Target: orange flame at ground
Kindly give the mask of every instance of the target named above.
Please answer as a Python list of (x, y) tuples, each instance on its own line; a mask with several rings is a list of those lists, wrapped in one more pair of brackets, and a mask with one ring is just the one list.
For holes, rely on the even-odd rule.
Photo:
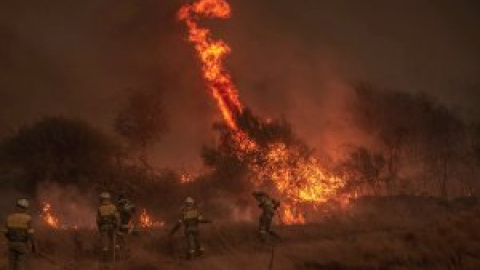
[(276, 192), (282, 196), (284, 206), (281, 215), (283, 222), (287, 224), (300, 223), (305, 223), (305, 217), (298, 209), (300, 203), (317, 204), (327, 201), (343, 184), (343, 180), (328, 175), (316, 159), (302, 155), (298, 149), (291, 149), (282, 143), (273, 144), (266, 147), (261, 147), (243, 131), (238, 127), (237, 120), (244, 110), (244, 106), (240, 102), (237, 89), (223, 63), (225, 56), (231, 52), (230, 47), (222, 40), (214, 40), (209, 29), (200, 27), (197, 21), (198, 17), (215, 18), (229, 18), (231, 14), (230, 6), (226, 0), (198, 0), (190, 4), (185, 5), (178, 11), (178, 19), (185, 22), (188, 28), (188, 39), (194, 46), (197, 54), (202, 64), (203, 77), (211, 94), (215, 100), (226, 124), (234, 133), (234, 138), (238, 155), (240, 159), (253, 153), (258, 154), (262, 157), (262, 163), (256, 160), (248, 161), (251, 171), (255, 173), (254, 183), (260, 187), (265, 179), (269, 179), (275, 184)]
[(52, 207), (50, 203), (44, 202), (42, 204), (42, 212), (40, 216), (43, 220), (48, 226), (53, 228), (58, 229), (60, 225), (59, 219), (52, 213)]
[(266, 161), (260, 166), (255, 164), (253, 167), (260, 179), (269, 179), (273, 181), (280, 193), (287, 197), (291, 200), (296, 202), (313, 203), (325, 202), (330, 197), (334, 195), (338, 189), (343, 185), (343, 181), (336, 177), (326, 174), (318, 161), (312, 157), (305, 157), (296, 149), (290, 149), (283, 143), (271, 144), (265, 154)]
[(190, 183), (194, 182), (195, 178), (190, 174), (186, 173), (184, 173), (180, 175), (180, 182), (183, 184)]
[(163, 227), (165, 224), (165, 222), (161, 221), (156, 221), (150, 216), (145, 208), (144, 208), (141, 213), (139, 218), (139, 222), (140, 222), (139, 226), (143, 228), (156, 228)]
[(302, 224), (306, 223), (306, 221), (305, 216), (301, 213), (299, 213), (289, 205), (287, 205), (283, 207), (282, 218), (281, 216), (282, 220), (283, 223), (288, 225), (293, 224)]

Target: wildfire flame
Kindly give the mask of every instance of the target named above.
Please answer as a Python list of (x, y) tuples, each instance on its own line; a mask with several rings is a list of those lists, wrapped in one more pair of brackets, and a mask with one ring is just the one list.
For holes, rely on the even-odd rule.
[(186, 23), (189, 33), (188, 38), (191, 43), (193, 43), (198, 56), (202, 62), (203, 76), (206, 81), (211, 94), (215, 99), (225, 121), (231, 129), (238, 130), (235, 118), (243, 111), (243, 107), (239, 99), (237, 89), (233, 83), (230, 75), (225, 69), (223, 63), (225, 56), (231, 52), (230, 48), (223, 40), (213, 40), (210, 34), (210, 30), (199, 26), (195, 19), (198, 16), (220, 18), (229, 18), (231, 14), (231, 10), (229, 5), (226, 1), (220, 0), (201, 0), (194, 3), (185, 5), (181, 8), (178, 14), (178, 18)]
[(140, 226), (140, 227), (145, 228), (156, 228), (163, 227), (165, 224), (165, 222), (161, 221), (156, 221), (150, 216), (145, 208), (144, 208), (141, 213), (139, 218)]
[(51, 204), (47, 202), (43, 202), (42, 205), (42, 212), (40, 216), (46, 224), (50, 227), (57, 229), (60, 227), (60, 223), (58, 218), (53, 214)]
[(283, 223), (287, 224), (304, 224), (306, 221), (304, 215), (300, 213), (298, 213), (289, 205), (287, 205), (283, 207), (282, 218)]
[(265, 178), (275, 183), (276, 192), (280, 194), (284, 205), (281, 215), (284, 224), (305, 223), (306, 219), (299, 209), (299, 204), (317, 204), (327, 201), (343, 184), (342, 180), (327, 174), (320, 164), (315, 158), (302, 156), (298, 149), (293, 149), (282, 143), (277, 143), (261, 148), (247, 133), (240, 129), (237, 120), (245, 109), (239, 98), (238, 91), (223, 63), (224, 58), (231, 52), (230, 47), (222, 40), (214, 40), (209, 29), (200, 27), (197, 21), (199, 17), (228, 19), (231, 15), (231, 8), (226, 0), (198, 0), (192, 3), (182, 6), (178, 13), (178, 19), (186, 24), (188, 31), (188, 39), (194, 46), (196, 53), (202, 64), (203, 77), (212, 96), (216, 101), (219, 109), (227, 126), (233, 131), (237, 154), (240, 159), (244, 160), (253, 153), (262, 158), (247, 161), (250, 169), (256, 175), (252, 179), (256, 185), (261, 186)]
[(200, 177), (206, 173), (207, 171), (203, 168), (190, 167), (188, 168), (181, 168), (179, 171), (179, 179), (180, 183), (185, 184), (191, 183), (195, 181)]
[(180, 175), (180, 182), (183, 184), (190, 183), (194, 182), (195, 178), (191, 175), (192, 174), (184, 173)]

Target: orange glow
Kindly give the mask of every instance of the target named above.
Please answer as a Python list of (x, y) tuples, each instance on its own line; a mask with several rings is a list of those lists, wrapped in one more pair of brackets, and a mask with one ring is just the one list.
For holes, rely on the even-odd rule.
[(230, 75), (225, 69), (223, 63), (223, 59), (231, 51), (229, 46), (221, 40), (216, 41), (212, 39), (209, 29), (199, 27), (196, 18), (200, 16), (218, 18), (229, 18), (231, 12), (229, 4), (223, 0), (200, 0), (182, 7), (178, 13), (178, 19), (184, 21), (188, 28), (188, 40), (193, 43), (198, 56), (202, 64), (203, 76), (207, 84), (208, 89), (216, 101), (224, 119), (230, 128), (237, 130), (236, 117), (242, 112), (243, 107), (239, 99), (237, 90), (231, 79)]
[(140, 221), (140, 227), (145, 228), (157, 228), (162, 227), (166, 224), (162, 221), (155, 221), (148, 213), (146, 209), (143, 209), (141, 215), (140, 213), (140, 218), (139, 223)]
[(304, 215), (300, 213), (297, 213), (290, 205), (286, 205), (283, 209), (281, 217), (283, 223), (287, 225), (296, 224), (305, 224), (306, 222)]
[(187, 168), (185, 168), (179, 169), (179, 179), (180, 183), (184, 184), (193, 183), (203, 175), (207, 173), (205, 169), (201, 168), (191, 167)]
[(266, 160), (260, 165), (256, 164), (252, 164), (252, 168), (256, 171), (259, 179), (267, 179), (271, 180), (275, 183), (278, 190), (283, 196), (294, 202), (313, 203), (325, 202), (329, 198), (334, 195), (338, 189), (344, 185), (341, 179), (326, 174), (318, 161), (314, 158), (305, 158), (299, 153), (297, 149), (288, 149), (285, 144), (280, 143), (270, 145), (264, 156)]
[(328, 175), (317, 160), (312, 157), (305, 157), (301, 154), (299, 149), (290, 149), (283, 143), (271, 144), (268, 148), (260, 150), (263, 162), (258, 162), (254, 161), (249, 163), (250, 168), (255, 174), (253, 181), (260, 188), (265, 181), (272, 181), (275, 185), (275, 192), (281, 196), (283, 205), (280, 217), (284, 224), (291, 224), (306, 223), (306, 219), (301, 210), (305, 205), (310, 205), (317, 209), (319, 205), (326, 202), (330, 199), (336, 197), (337, 190), (343, 186), (343, 180), (334, 176)]
[(194, 182), (195, 178), (190, 174), (186, 173), (184, 173), (180, 175), (180, 182), (183, 184)]
[(40, 216), (46, 224), (50, 227), (57, 229), (60, 227), (60, 223), (58, 218), (52, 213), (52, 208), (50, 203), (44, 202), (42, 204), (42, 212)]
[[(251, 179), (260, 189), (267, 180), (274, 183), (275, 188), (274, 192), (281, 197), (283, 207), (280, 216), (285, 224), (305, 223), (306, 219), (301, 210), (303, 205), (318, 205), (337, 195), (336, 191), (344, 185), (342, 179), (329, 175), (315, 158), (302, 154), (301, 150), (294, 147), (290, 148), (282, 143), (276, 143), (266, 146), (260, 146), (245, 132), (240, 129), (237, 122), (239, 116), (245, 110), (239, 98), (238, 91), (223, 63), (224, 58), (231, 52), (230, 47), (222, 40), (214, 40), (209, 29), (200, 27), (197, 21), (200, 17), (228, 19), (231, 15), (231, 8), (226, 0), (198, 0), (183, 6), (178, 13), (178, 19), (186, 24), (188, 31), (188, 41), (193, 44), (197, 55), (202, 64), (203, 77), (212, 96), (215, 100), (225, 122), (232, 131), (238, 158), (246, 162), (254, 175)], [(253, 155), (259, 158), (249, 159)]]

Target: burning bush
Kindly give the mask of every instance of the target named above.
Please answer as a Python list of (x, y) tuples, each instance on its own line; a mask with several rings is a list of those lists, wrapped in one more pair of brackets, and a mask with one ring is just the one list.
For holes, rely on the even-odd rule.
[(244, 106), (240, 100), (237, 89), (231, 78), (230, 74), (223, 64), (224, 57), (231, 52), (230, 47), (222, 40), (214, 40), (211, 36), (210, 30), (199, 26), (198, 18), (202, 16), (209, 18), (230, 18), (231, 8), (226, 0), (198, 0), (181, 8), (178, 14), (179, 20), (184, 21), (188, 29), (189, 40), (193, 45), (202, 64), (203, 77), (210, 93), (215, 100), (222, 115), (227, 129), (222, 129), (221, 138), (220, 153), (209, 156), (224, 157), (233, 162), (235, 168), (246, 168), (249, 174), (248, 178), (255, 187), (260, 188), (269, 187), (273, 193), (282, 197), (284, 205), (282, 217), (287, 222), (304, 222), (305, 219), (300, 211), (300, 204), (318, 204), (324, 202), (335, 195), (337, 189), (342, 186), (342, 180), (328, 174), (318, 161), (311, 154), (307, 147), (295, 138), (288, 124), (284, 121), (267, 122), (256, 117)]

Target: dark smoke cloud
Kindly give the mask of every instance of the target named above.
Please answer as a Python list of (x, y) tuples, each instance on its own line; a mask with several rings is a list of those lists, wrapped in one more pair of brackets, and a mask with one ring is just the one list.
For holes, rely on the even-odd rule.
[[(298, 133), (317, 148), (332, 152), (359, 132), (349, 128), (349, 120), (344, 108), (351, 81), (364, 80), (382, 87), (411, 92), (423, 91), (434, 95), (467, 116), (475, 114), (480, 94), (480, 64), (479, 5), (473, 1), (383, 1), (379, 0), (357, 1), (352, 0), (332, 1), (305, 0), (301, 1), (273, 0), (253, 1), (231, 0), (234, 18), (229, 21), (211, 22), (217, 36), (226, 39), (233, 49), (228, 65), (240, 87), (242, 99), (258, 114), (267, 117), (285, 116), (292, 122)], [(0, 136), (43, 115), (59, 115), (85, 118), (105, 129), (111, 129), (112, 118), (128, 94), (127, 88), (162, 90), (170, 119), (170, 132), (152, 152), (152, 159), (160, 166), (176, 166), (199, 162), (198, 155), (201, 144), (215, 141), (210, 124), (219, 118), (215, 105), (205, 92), (200, 73), (200, 67), (193, 54), (191, 46), (184, 41), (185, 33), (183, 26), (175, 21), (175, 12), (182, 1), (117, 1), (111, 0), (59, 1), (24, 1), (2, 1), (0, 7)]]

